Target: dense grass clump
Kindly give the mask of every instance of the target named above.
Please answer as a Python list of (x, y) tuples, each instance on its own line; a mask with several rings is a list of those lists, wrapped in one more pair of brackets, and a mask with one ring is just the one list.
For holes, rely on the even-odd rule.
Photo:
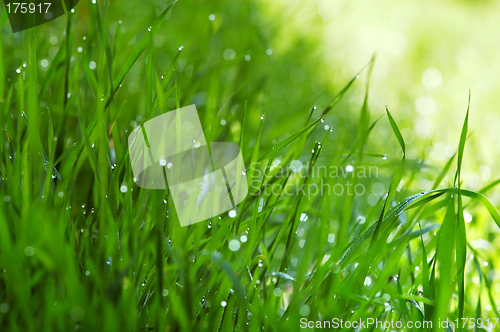
[[(375, 58), (337, 90), (322, 77), (321, 65), (311, 66), (314, 56), (296, 50), (315, 47), (315, 38), (295, 40), (296, 48), (271, 47), (272, 35), (278, 31), (280, 20), (266, 18), (257, 2), (222, 1), (212, 5), (203, 4), (193, 10), (194, 2), (123, 4), (107, 1), (83, 2), (63, 19), (14, 35), (6, 32), (4, 12), (0, 69), (0, 138), (0, 330), (171, 331), (270, 331), (299, 330), (303, 318), (311, 321), (377, 319), (383, 321), (433, 321), (435, 329), (440, 321), (474, 317), (484, 320), (498, 318), (494, 287), (496, 256), (469, 243), (469, 216), (500, 225), (500, 213), (485, 196), (499, 181), (495, 181), (477, 193), (462, 186), (461, 176), (470, 115), (467, 108), (461, 136), (457, 138), (457, 153), (444, 165), (431, 165), (423, 158), (407, 158), (405, 141), (388, 107), (371, 110), (368, 97), (370, 76)], [(135, 186), (126, 141), (131, 130), (161, 113), (196, 103), (207, 140), (239, 143), (247, 166), (250, 194), (235, 210), (188, 227), (180, 227), (168, 190), (145, 190)], [(375, 145), (367, 140), (378, 125), (391, 129), (392, 143)], [(431, 174), (432, 188), (420, 188), (418, 179)], [(361, 100), (361, 108), (356, 110), (346, 98)]]

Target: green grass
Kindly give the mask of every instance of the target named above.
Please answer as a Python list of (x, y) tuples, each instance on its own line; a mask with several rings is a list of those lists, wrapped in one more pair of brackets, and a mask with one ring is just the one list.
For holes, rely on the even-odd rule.
[[(392, 116), (389, 108), (370, 109), (369, 84), (375, 58), (341, 87), (323, 83), (323, 92), (315, 96), (309, 85), (284, 82), (291, 68), (315, 57), (297, 52), (303, 46), (313, 47), (317, 40), (297, 40), (297, 49), (278, 48), (266, 54), (283, 19), (272, 18), (253, 25), (244, 10), (259, 12), (259, 3), (221, 1), (215, 8), (205, 4), (193, 10), (193, 1), (180, 1), (171, 7), (164, 2), (144, 3), (138, 7), (100, 1), (94, 6), (90, 1), (79, 4), (75, 13), (49, 24), (14, 35), (3, 29), (0, 59), (1, 108), (0, 185), (0, 325), (2, 331), (67, 330), (101, 331), (161, 331), (298, 330), (303, 316), (311, 320), (353, 320), (368, 319), (412, 321), (472, 318), (498, 318), (493, 281), (497, 255), (471, 247), (467, 231), (478, 227), (465, 225), (464, 210), (473, 211), (475, 218), (500, 224), (500, 214), (487, 197), (498, 181), (475, 193), (461, 185), (464, 152), (467, 148), (469, 109), (467, 109), (461, 136), (457, 138), (457, 153), (444, 165), (432, 165), (423, 158), (409, 158), (396, 116)], [(249, 171), (250, 195), (237, 207), (234, 219), (225, 214), (182, 229), (167, 191), (142, 189), (134, 185), (126, 139), (133, 128), (157, 115), (196, 102), (208, 141), (239, 142)], [(363, 196), (313, 192), (313, 185), (347, 186), (349, 182), (367, 189)], [(390, 145), (369, 143), (370, 133), (378, 126), (391, 128), (393, 135)], [(353, 171), (345, 176), (328, 176), (311, 170), (326, 167), (344, 170), (351, 165)], [(306, 81), (313, 75), (321, 76), (321, 65), (304, 65)], [(417, 179), (430, 176), (434, 185), (423, 192)], [(310, 172), (295, 173), (290, 169), (299, 159)], [(362, 176), (363, 167), (377, 167), (376, 177)], [(294, 194), (263, 189), (293, 186)], [(230, 240), (239, 240), (240, 248), (234, 252), (228, 248)], [(346, 98), (363, 100), (358, 110)], [(285, 98), (278, 98), (273, 91), (285, 88)], [(384, 188), (382, 193), (372, 194), (373, 185)], [(41, 59), (50, 59), (48, 67), (41, 66)], [(214, 22), (206, 18), (215, 12)]]

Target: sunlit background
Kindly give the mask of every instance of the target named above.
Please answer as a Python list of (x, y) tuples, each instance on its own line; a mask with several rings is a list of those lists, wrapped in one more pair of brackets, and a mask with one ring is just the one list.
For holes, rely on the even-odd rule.
[[(425, 154), (431, 162), (443, 163), (455, 153), (467, 106), (469, 88), (472, 92), (471, 103), (470, 129), (473, 134), (468, 143), (466, 166), (465, 182), (473, 189), (479, 189), (485, 184), (500, 176), (495, 163), (500, 155), (499, 134), (498, 129), (500, 125), (498, 84), (500, 68), (500, 24), (498, 20), (499, 4), (493, 1), (386, 1), (379, 2), (363, 1), (339, 1), (322, 0), (293, 4), (286, 0), (272, 8), (277, 12), (284, 10), (297, 11), (308, 18), (291, 23), (297, 31), (305, 33), (316, 24), (321, 27), (313, 31), (321, 33), (320, 53), (323, 61), (324, 79), (339, 84), (348, 80), (369, 61), (372, 55), (377, 55), (371, 81), (370, 104), (374, 114), (383, 114), (386, 104), (400, 122), (405, 139), (409, 146), (409, 155), (415, 157), (419, 155), (420, 149), (425, 147)], [(389, 126), (382, 125), (375, 129), (372, 138), (377, 144), (384, 143), (390, 138)], [(363, 99), (358, 96), (349, 101), (360, 105)], [(305, 49), (301, 51), (315, 53), (319, 51)], [(291, 71), (290, 80), (295, 80)]]

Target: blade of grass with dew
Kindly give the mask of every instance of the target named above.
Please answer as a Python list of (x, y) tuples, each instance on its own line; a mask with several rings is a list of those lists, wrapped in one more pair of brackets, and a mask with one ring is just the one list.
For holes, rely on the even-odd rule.
[(467, 110), (460, 138), (458, 151), (457, 168), (455, 179), (455, 185), (457, 185), (457, 199), (458, 203), (457, 220), (456, 256), (457, 266), (459, 307), (458, 310), (458, 318), (460, 319), (464, 316), (465, 294), (465, 267), (467, 251), (467, 242), (465, 225), (461, 189), (461, 173), (465, 144), (467, 137), (469, 112), (470, 108), (470, 90)]
[(438, 241), (436, 251), (437, 262), (439, 262), (439, 279), (437, 282), (437, 293), (435, 296), (437, 302), (433, 314), (433, 330), (437, 332), (438, 321), (444, 319), (447, 313), (450, 299), (455, 287), (453, 281), (452, 273), (453, 261), (453, 254), (455, 246), (455, 240), (456, 216), (454, 202), (451, 196), (447, 198), (448, 204), (445, 216), (441, 227), (438, 234)]
[[(387, 195), (384, 201), (383, 207), (375, 227), (368, 252), (363, 262), (355, 272), (359, 275), (361, 279), (365, 279), (368, 269), (368, 268), (378, 251), (376, 247), (385, 242), (388, 235), (388, 230), (381, 232), (387, 204), (391, 202), (393, 197), (400, 182), (404, 171), (406, 154), (405, 143), (399, 130), (387, 107), (386, 108), (386, 112), (393, 131), (400, 145), (403, 155), (401, 163), (391, 181)], [(351, 284), (350, 287), (356, 287), (355, 285)], [(355, 280), (356, 278), (351, 279)]]

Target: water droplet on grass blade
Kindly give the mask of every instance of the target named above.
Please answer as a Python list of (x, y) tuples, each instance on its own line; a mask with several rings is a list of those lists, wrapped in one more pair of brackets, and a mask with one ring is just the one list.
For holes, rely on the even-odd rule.
[(306, 316), (309, 315), (310, 311), (310, 307), (306, 305), (302, 305), (299, 310), (299, 314), (302, 316)]
[(9, 306), (7, 303), (3, 303), (1, 304), (0, 305), (0, 312), (2, 313), (6, 313), (8, 312), (10, 307)]
[(332, 233), (328, 235), (328, 242), (330, 243), (334, 243), (335, 238), (335, 234)]
[(230, 241), (228, 245), (230, 250), (233, 251), (238, 251), (240, 248), (240, 242), (237, 240), (234, 239)]
[[(74, 307), (70, 312), (70, 316), (72, 320), (77, 322), (81, 321), (84, 317), (85, 316), (84, 311), (82, 308), (78, 307)], [(94, 1), (96, 0), (92, 0)]]
[(34, 255), (35, 253), (35, 249), (31, 246), (29, 246), (25, 248), (25, 252), (24, 250), (26, 256), (30, 257)]

